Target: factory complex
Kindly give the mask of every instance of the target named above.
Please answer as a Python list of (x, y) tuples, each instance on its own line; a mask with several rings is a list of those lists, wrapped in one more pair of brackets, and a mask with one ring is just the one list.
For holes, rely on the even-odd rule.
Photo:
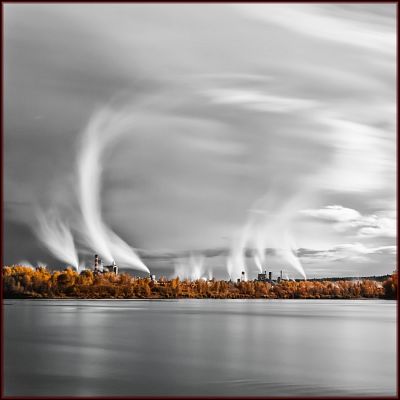
[[(114, 260), (111, 265), (104, 265), (102, 261), (97, 254), (94, 257), (93, 273), (98, 274), (111, 272), (117, 274), (118, 274), (119, 269)], [(289, 277), (283, 278), (283, 270), (281, 270), (279, 275), (274, 279), (272, 271), (267, 272), (266, 269), (263, 273), (259, 273), (257, 277), (254, 281), (263, 282), (267, 282), (273, 284), (279, 283), (284, 280), (289, 280)], [(237, 283), (244, 282), (248, 280), (246, 276), (246, 271), (241, 271), (241, 277), (237, 279)], [(154, 274), (150, 274), (149, 277), (152, 282), (157, 283), (156, 277)], [(209, 279), (210, 281), (214, 281), (214, 279)]]

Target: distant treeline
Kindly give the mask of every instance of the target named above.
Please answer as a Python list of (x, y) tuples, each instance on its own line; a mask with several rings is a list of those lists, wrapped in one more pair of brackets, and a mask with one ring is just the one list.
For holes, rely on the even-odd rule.
[(386, 275), (375, 276), (359, 277), (339, 277), (319, 278), (310, 278), (307, 280), (312, 281), (346, 281), (365, 280), (371, 280), (379, 282), (387, 281), (386, 280), (391, 277), (391, 276), (392, 275), (388, 274)]
[(140, 298), (218, 298), (223, 299), (252, 298), (279, 299), (341, 299), (374, 298), (393, 299), (397, 298), (397, 274), (392, 275), (382, 282), (370, 280), (348, 281), (342, 280), (334, 281), (284, 281), (274, 284), (258, 281), (236, 282), (217, 280), (206, 281), (202, 280), (193, 281), (161, 278), (157, 281), (153, 281), (149, 278), (137, 278), (125, 273), (116, 275), (112, 273), (95, 273), (90, 270), (85, 270), (79, 273), (69, 268), (63, 271), (50, 271), (45, 268), (33, 268), (22, 266), (3, 267), (3, 293), (5, 298), (79, 298), (88, 299), (111, 298), (123, 299)]

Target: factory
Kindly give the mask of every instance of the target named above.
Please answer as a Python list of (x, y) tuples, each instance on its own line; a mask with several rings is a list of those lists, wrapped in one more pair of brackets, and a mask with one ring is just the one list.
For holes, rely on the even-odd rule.
[(258, 274), (258, 278), (257, 281), (264, 282), (274, 283), (278, 283), (283, 280), (283, 270), (280, 271), (280, 276), (275, 280), (273, 280), (272, 272), (270, 271), (269, 271), (267, 276), (267, 271), (263, 271), (265, 272), (263, 273)]
[(246, 275), (245, 271), (242, 271), (241, 274), (241, 278), (239, 278), (237, 279), (237, 283), (244, 282), (246, 281)]
[(115, 261), (110, 265), (103, 265), (102, 261), (97, 254), (94, 257), (94, 273), (103, 273), (112, 272), (116, 274), (118, 274), (118, 267), (115, 262)]
[[(275, 279), (274, 279), (271, 271), (267, 272), (268, 271), (264, 271), (264, 273), (259, 273), (257, 278), (256, 281), (263, 282), (267, 282), (275, 284), (275, 283), (279, 283), (284, 280), (289, 280), (283, 278), (283, 270), (281, 270), (279, 276)], [(245, 271), (241, 271), (241, 277), (237, 279), (237, 283), (244, 282), (247, 280)]]

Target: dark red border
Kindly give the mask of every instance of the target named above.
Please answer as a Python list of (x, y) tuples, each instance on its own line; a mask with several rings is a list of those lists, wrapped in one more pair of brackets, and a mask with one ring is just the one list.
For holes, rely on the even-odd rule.
[[(0, 116), (2, 122), (1, 127), (0, 143), (1, 147), (1, 185), (0, 189), (1, 205), (0, 219), (1, 227), (1, 250), (0, 257), (1, 265), (3, 265), (4, 243), (4, 117), (4, 32), (4, 4), (50, 3), (54, 4), (61, 3), (76, 3), (80, 4), (101, 3), (119, 4), (120, 3), (138, 3), (173, 4), (182, 3), (179, 1), (127, 1), (121, 0), (113, 2), (108, 0), (93, 1), (40, 1), (30, 0), (17, 1), (1, 1), (1, 21), (2, 25), (1, 36), (1, 106)], [(89, 396), (85, 397), (77, 396), (4, 396), (4, 340), (3, 285), (2, 278), (0, 275), (1, 315), (0, 327), (1, 339), (1, 399), (111, 399), (146, 399), (150, 400), (154, 399), (183, 399), (187, 398), (194, 399), (231, 399), (234, 397), (224, 396)], [(289, 1), (244, 1), (234, 0), (232, 1), (187, 1), (183, 3), (213, 3), (217, 4), (226, 3), (283, 3), (287, 4), (300, 3), (323, 3), (338, 4), (342, 3), (351, 4), (383, 3), (392, 4), (397, 4), (396, 13), (396, 31), (397, 35), (396, 52), (396, 99), (397, 103), (396, 128), (396, 158), (397, 162), (396, 167), (396, 181), (397, 209), (399, 209), (398, 186), (398, 163), (399, 151), (398, 128), (399, 106), (398, 77), (399, 23), (398, 25), (399, 5), (399, 1)], [(397, 389), (396, 396), (311, 396), (305, 397), (295, 396), (291, 397), (287, 396), (275, 396), (271, 397), (265, 396), (235, 396), (234, 399), (283, 399), (294, 399), (298, 400), (309, 399), (338, 399), (342, 400), (353, 399), (361, 399), (366, 398), (370, 400), (399, 399), (399, 357), (398, 350), (399, 346), (398, 323), (396, 325), (396, 330), (397, 346), (396, 350), (397, 382)], [(399, 320), (399, 292), (398, 290), (396, 305), (397, 323)], [(398, 249), (399, 224), (397, 220), (397, 230), (396, 245)], [(399, 262), (399, 256), (397, 251), (396, 261)], [(398, 264), (395, 269), (398, 271)]]

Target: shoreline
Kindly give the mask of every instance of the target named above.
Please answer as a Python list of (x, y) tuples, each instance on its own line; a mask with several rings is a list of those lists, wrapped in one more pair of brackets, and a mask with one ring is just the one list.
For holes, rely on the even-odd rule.
[(88, 301), (171, 301), (186, 300), (190, 301), (195, 300), (205, 300), (209, 301), (222, 300), (247, 300), (268, 301), (319, 301), (323, 300), (336, 301), (348, 301), (352, 300), (363, 301), (374, 301), (378, 300), (387, 301), (397, 301), (397, 299), (382, 298), (378, 297), (340, 298), (258, 298), (254, 297), (232, 298), (221, 297), (221, 298), (194, 297), (188, 298), (183, 297), (171, 298), (106, 298), (108, 297), (100, 298), (65, 297), (24, 297), (3, 297), (3, 301), (18, 300), (28, 300), (43, 301), (52, 300), (69, 301), (73, 300)]
[(3, 299), (41, 299), (124, 300), (128, 299), (143, 300), (207, 299), (258, 299), (262, 300), (275, 299), (323, 300), (380, 299), (397, 299), (397, 273), (382, 281), (368, 279), (352, 281), (341, 280), (335, 281), (294, 281), (284, 280), (274, 281), (262, 279), (229, 281), (223, 280), (181, 280), (177, 277), (169, 280), (163, 277), (156, 281), (153, 276), (145, 278), (134, 277), (126, 273), (118, 274), (114, 272), (102, 273), (97, 273), (90, 270), (85, 270), (79, 273), (69, 268), (63, 271), (50, 271), (44, 268), (32, 269), (20, 266), (3, 267)]

